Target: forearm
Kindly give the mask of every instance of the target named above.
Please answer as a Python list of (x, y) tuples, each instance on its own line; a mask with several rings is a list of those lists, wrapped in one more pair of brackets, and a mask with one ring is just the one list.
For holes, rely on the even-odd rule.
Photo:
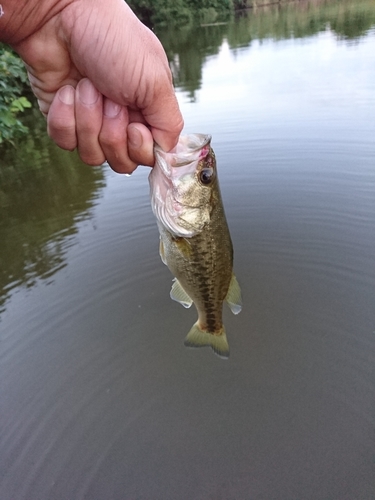
[(56, 15), (75, 0), (0, 0), (0, 40), (11, 45), (16, 45), (34, 33), (50, 19)]

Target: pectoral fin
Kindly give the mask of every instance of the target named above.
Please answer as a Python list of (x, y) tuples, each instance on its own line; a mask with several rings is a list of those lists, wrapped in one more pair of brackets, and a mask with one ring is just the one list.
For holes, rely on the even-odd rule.
[(188, 347), (199, 347), (210, 346), (217, 355), (225, 359), (229, 357), (229, 347), (226, 336), (225, 328), (223, 327), (221, 332), (218, 335), (203, 331), (199, 326), (198, 323), (195, 323), (185, 339), (184, 344)]
[(167, 264), (165, 257), (164, 246), (164, 245), (162, 240), (160, 236), (159, 251), (159, 253), (162, 261), (166, 266)]
[(181, 304), (186, 308), (192, 307), (191, 306), (193, 302), (192, 300), (182, 287), (178, 280), (175, 277), (170, 293), (170, 297)]
[(233, 314), (237, 314), (241, 311), (242, 307), (242, 303), (241, 292), (240, 287), (236, 278), (233, 273), (230, 284), (226, 297), (225, 301), (226, 300)]
[(189, 259), (191, 254), (191, 245), (188, 239), (187, 239), (183, 237), (177, 237), (173, 239), (173, 240), (176, 247), (185, 259)]

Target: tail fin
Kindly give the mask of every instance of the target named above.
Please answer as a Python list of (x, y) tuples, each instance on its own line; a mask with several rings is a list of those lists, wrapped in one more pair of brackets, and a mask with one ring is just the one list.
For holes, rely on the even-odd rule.
[(227, 341), (226, 334), (224, 326), (222, 327), (222, 331), (220, 334), (216, 335), (204, 331), (199, 327), (198, 323), (195, 323), (192, 328), (189, 332), (183, 344), (188, 347), (199, 347), (210, 346), (217, 355), (225, 359), (229, 357), (229, 346)]

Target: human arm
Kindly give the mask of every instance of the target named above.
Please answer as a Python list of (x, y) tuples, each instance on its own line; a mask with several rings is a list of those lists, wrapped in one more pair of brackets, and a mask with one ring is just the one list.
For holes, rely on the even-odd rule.
[(125, 2), (120, 0), (27, 0), (0, 0), (4, 13), (0, 20), (0, 38), (14, 47), (26, 64), (32, 88), (38, 100), (40, 108), (47, 118), (49, 135), (61, 148), (73, 150), (76, 146), (83, 161), (90, 164), (100, 164), (106, 159), (115, 171), (131, 173), (138, 164), (153, 165), (153, 141), (157, 142), (164, 150), (169, 150), (176, 144), (183, 125), (183, 121), (173, 89), (171, 76), (164, 50), (154, 34), (139, 21)]

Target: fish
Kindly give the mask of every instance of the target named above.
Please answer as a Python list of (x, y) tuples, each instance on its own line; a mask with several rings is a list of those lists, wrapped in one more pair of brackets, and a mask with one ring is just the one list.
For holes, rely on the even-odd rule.
[(155, 164), (149, 175), (151, 206), (156, 219), (160, 235), (159, 251), (162, 262), (167, 265), (174, 276), (170, 297), (188, 309), (194, 302), (198, 315), (198, 319), (185, 338), (184, 344), (188, 347), (197, 347), (210, 346), (217, 355), (223, 358), (229, 358), (229, 346), (222, 318), (223, 303), (227, 302), (233, 314), (238, 314), (242, 307), (241, 289), (233, 271), (233, 247), (222, 201), (219, 185), (215, 154), (211, 146), (211, 135), (198, 133), (180, 136), (177, 146), (170, 152), (163, 151), (157, 144), (154, 148)]

